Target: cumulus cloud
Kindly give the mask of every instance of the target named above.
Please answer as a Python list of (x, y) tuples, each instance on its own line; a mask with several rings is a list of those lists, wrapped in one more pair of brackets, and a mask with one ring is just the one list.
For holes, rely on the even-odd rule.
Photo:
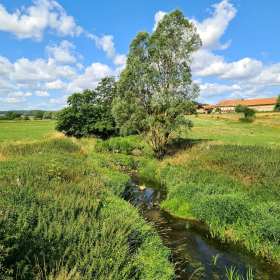
[(76, 47), (75, 46), (74, 44), (66, 40), (65, 40), (61, 42), (59, 46), (58, 46), (55, 44), (54, 43), (49, 45), (46, 47), (46, 51), (49, 56), (49, 57), (53, 57), (55, 60), (56, 61), (62, 63), (76, 63), (77, 61), (76, 57), (74, 56), (77, 55), (78, 57), (82, 57), (74, 51)]
[(14, 64), (15, 71), (10, 74), (10, 79), (18, 83), (26, 84), (28, 82), (34, 82), (43, 81), (48, 82), (56, 80), (59, 77), (63, 77), (67, 79), (72, 79), (77, 76), (76, 69), (67, 65), (63, 66), (57, 64), (55, 60), (51, 58), (47, 60), (42, 59), (38, 59), (31, 61), (25, 58), (23, 58), (16, 61)]
[(112, 59), (115, 65), (121, 65), (126, 63), (126, 55), (122, 54), (121, 56), (119, 53), (116, 53), (113, 40), (115, 38), (111, 35), (105, 35), (101, 38), (93, 34), (89, 33), (87, 33), (87, 37), (94, 40), (97, 47), (105, 52), (108, 58)]
[(26, 102), (26, 99), (24, 98), (11, 98), (8, 97), (4, 98), (0, 98), (0, 103), (8, 104), (11, 103), (22, 103)]
[(221, 85), (217, 83), (212, 83), (214, 84), (208, 83), (204, 83), (206, 84), (200, 85), (200, 93), (201, 97), (210, 97), (223, 96), (227, 93), (241, 89), (240, 85), (234, 84), (236, 85), (227, 86), (229, 85)]
[(50, 97), (50, 94), (48, 92), (44, 91), (36, 91), (35, 94), (36, 96), (41, 97)]
[(16, 92), (10, 92), (8, 95), (8, 97), (18, 98), (21, 97), (28, 97), (32, 96), (32, 93), (29, 92), (25, 93), (21, 92), (23, 91), (18, 91)]
[(14, 70), (14, 67), (7, 58), (0, 56), (0, 77), (8, 77), (10, 73)]
[(209, 18), (207, 18), (200, 23), (194, 19), (191, 20), (195, 25), (200, 36), (203, 44), (203, 48), (210, 49), (217, 49), (222, 50), (228, 48), (231, 42), (230, 40), (225, 44), (221, 44), (219, 41), (221, 37), (225, 32), (228, 26), (230, 21), (236, 16), (237, 11), (232, 4), (227, 1), (229, 0), (223, 0), (222, 2), (212, 5), (214, 10)]
[(80, 70), (84, 69), (84, 67), (81, 63), (77, 63), (76, 65), (79, 70), (82, 71)]
[(5, 94), (10, 92), (10, 91), (18, 88), (17, 85), (16, 85), (9, 80), (7, 79), (0, 79), (0, 94)]
[(64, 95), (63, 97), (56, 99), (51, 99), (50, 102), (52, 104), (59, 104), (66, 105), (67, 101), (67, 97), (68, 99), (69, 95)]
[(157, 27), (158, 23), (162, 18), (163, 20), (164, 15), (168, 14), (167, 13), (162, 11), (160, 11), (156, 13), (154, 18), (155, 22), (153, 29), (153, 31), (155, 31)]
[(68, 84), (64, 82), (63, 82), (59, 79), (52, 82), (46, 83), (45, 82), (45, 87), (50, 90), (53, 90), (65, 92), (67, 89)]
[(16, 37), (19, 39), (32, 38), (38, 41), (41, 41), (43, 37), (43, 33), (46, 28), (50, 28), (56, 31), (58, 36), (79, 36), (83, 32), (83, 28), (76, 25), (75, 19), (71, 16), (67, 15), (66, 11), (55, 1), (49, 0), (34, 0), (33, 5), (27, 8), (18, 9), (13, 13), (9, 13), (4, 6), (0, 4), (0, 30), (12, 33)]
[(84, 74), (81, 74), (68, 85), (68, 92), (80, 92), (84, 89), (86, 88), (93, 89), (97, 86), (99, 81), (103, 78), (110, 75), (114, 75), (115, 71), (113, 70), (108, 66), (104, 64), (98, 63), (93, 63), (92, 65), (86, 68)]

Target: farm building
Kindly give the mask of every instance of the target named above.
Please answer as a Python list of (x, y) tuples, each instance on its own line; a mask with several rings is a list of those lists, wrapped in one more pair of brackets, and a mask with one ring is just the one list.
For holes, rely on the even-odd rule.
[(250, 108), (255, 110), (256, 111), (273, 111), (274, 108), (276, 103), (277, 97), (273, 97), (275, 98), (256, 99), (248, 100), (242, 100), (241, 104), (248, 106)]
[(213, 109), (218, 107), (220, 108), (222, 113), (230, 112), (234, 112), (235, 110), (235, 106), (238, 104), (243, 104), (256, 111), (273, 111), (274, 108), (276, 103), (277, 97), (272, 97), (274, 98), (254, 99), (246, 100), (240, 99), (222, 100), (216, 105), (206, 106), (202, 106), (198, 107), (197, 112), (200, 113), (206, 113), (209, 108)]
[(204, 106), (200, 106), (197, 108), (197, 112), (200, 113), (207, 113), (208, 109), (213, 109), (217, 106), (215, 105), (208, 105)]

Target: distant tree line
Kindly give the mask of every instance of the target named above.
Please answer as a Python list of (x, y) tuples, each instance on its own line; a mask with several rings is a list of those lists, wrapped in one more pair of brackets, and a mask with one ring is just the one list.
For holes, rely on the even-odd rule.
[[(33, 116), (33, 119), (36, 120), (48, 119), (51, 120), (57, 120), (57, 117), (59, 113), (59, 111), (47, 111), (38, 110), (34, 111), (4, 111), (0, 112), (2, 115), (4, 112), (4, 115), (0, 116), (0, 120), (30, 120), (30, 116)], [(30, 114), (27, 112), (31, 112)]]

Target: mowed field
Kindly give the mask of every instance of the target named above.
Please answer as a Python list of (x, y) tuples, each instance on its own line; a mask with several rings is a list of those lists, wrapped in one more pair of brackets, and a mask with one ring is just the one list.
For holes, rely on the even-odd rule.
[(45, 139), (51, 136), (55, 131), (55, 121), (37, 121), (15, 122), (8, 122), (0, 122), (0, 143), (7, 141), (17, 141), (26, 142)]
[(194, 126), (192, 130), (189, 134), (190, 139), (201, 140), (218, 141), (226, 143), (236, 144), (251, 145), (264, 146), (275, 147), (279, 147), (280, 143), (280, 129), (273, 127), (268, 127), (257, 124), (247, 124), (235, 122), (227, 120), (223, 120), (209, 119), (197, 117), (198, 118), (191, 118), (194, 123)]

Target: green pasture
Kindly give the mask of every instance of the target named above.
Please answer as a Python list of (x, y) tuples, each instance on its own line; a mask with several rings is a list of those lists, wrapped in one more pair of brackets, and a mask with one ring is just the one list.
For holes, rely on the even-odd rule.
[(50, 137), (55, 131), (55, 121), (28, 121), (16, 122), (0, 121), (0, 143), (6, 141), (16, 141), (25, 142), (37, 140), (41, 140)]
[(257, 124), (247, 124), (230, 121), (223, 120), (209, 119), (197, 117), (195, 118), (191, 118), (194, 123), (194, 127), (189, 134), (190, 139), (199, 140), (220, 141), (226, 143), (238, 144), (247, 145), (270, 146), (274, 147), (280, 145), (280, 128), (268, 127)]

